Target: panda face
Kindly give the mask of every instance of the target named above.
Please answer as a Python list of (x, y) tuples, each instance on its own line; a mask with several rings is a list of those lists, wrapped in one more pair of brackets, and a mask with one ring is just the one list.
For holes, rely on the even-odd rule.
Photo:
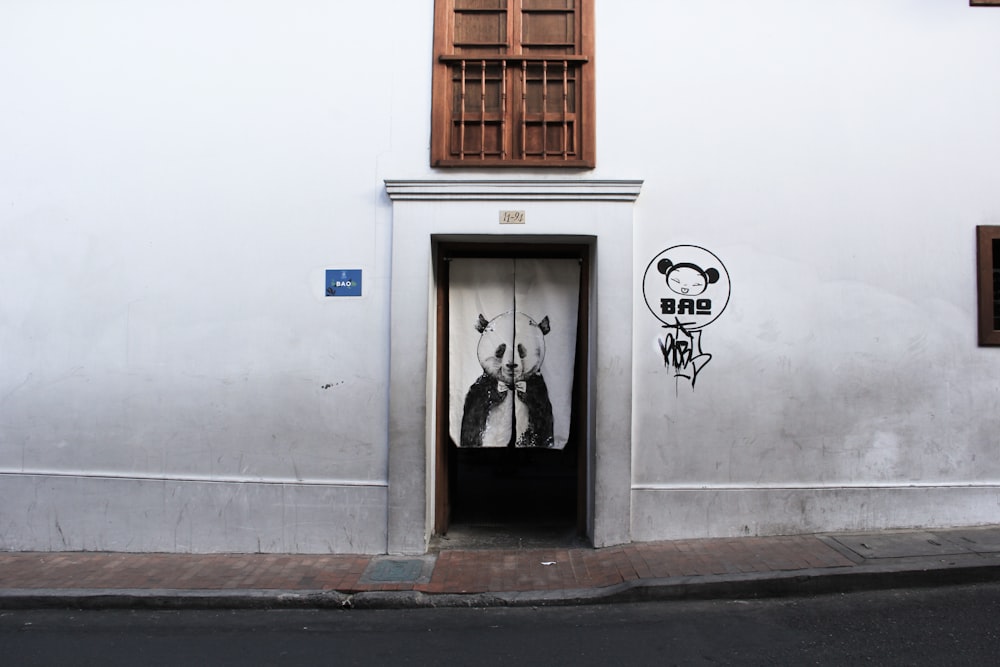
[(544, 359), (545, 348), (544, 335), (549, 332), (548, 317), (544, 318), (541, 322), (536, 322), (526, 314), (517, 312), (507, 312), (488, 322), (481, 316), (477, 328), (482, 334), (478, 343), (477, 352), (481, 366), (488, 375), (508, 384), (515, 383), (538, 373)]

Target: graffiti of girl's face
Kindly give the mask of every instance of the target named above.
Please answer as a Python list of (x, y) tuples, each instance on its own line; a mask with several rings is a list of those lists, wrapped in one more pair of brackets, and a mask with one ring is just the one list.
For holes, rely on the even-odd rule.
[(669, 288), (674, 292), (678, 294), (694, 296), (702, 294), (707, 288), (708, 281), (703, 273), (692, 267), (688, 266), (677, 266), (668, 271), (666, 275), (666, 281)]

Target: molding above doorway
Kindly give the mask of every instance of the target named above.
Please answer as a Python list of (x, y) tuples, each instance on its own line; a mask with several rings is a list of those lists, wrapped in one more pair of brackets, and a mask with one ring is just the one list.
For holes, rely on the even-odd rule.
[(581, 180), (558, 179), (478, 180), (454, 179), (396, 180), (385, 179), (385, 189), (391, 200), (430, 200), (434, 201), (503, 200), (592, 201), (610, 201), (633, 202), (638, 198), (643, 180)]

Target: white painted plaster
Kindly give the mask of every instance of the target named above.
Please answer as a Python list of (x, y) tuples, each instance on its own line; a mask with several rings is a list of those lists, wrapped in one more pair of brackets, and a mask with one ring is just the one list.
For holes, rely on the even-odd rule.
[[(763, 534), (996, 522), (996, 488), (1000, 480), (999, 359), (993, 350), (976, 348), (974, 225), (1000, 223), (1000, 197), (994, 186), (1000, 131), (974, 112), (1000, 103), (987, 62), (997, 57), (1000, 14), (973, 10), (961, 3), (847, 2), (821, 8), (767, 1), (743, 6), (699, 5), (656, 24), (670, 33), (668, 52), (688, 55), (667, 60), (651, 103), (670, 110), (656, 130), (672, 155), (659, 166), (649, 164), (643, 198), (637, 208), (637, 266), (672, 244), (695, 243), (717, 252), (729, 270), (734, 292), (727, 312), (702, 333), (703, 348), (714, 355), (693, 390), (670, 379), (656, 345), (660, 324), (636, 308), (635, 393), (646, 409), (635, 410), (633, 539), (720, 535)], [(665, 179), (650, 184), (652, 170)]]
[[(435, 170), (428, 166), (433, 0), (352, 3), (203, 0), (199, 3), (17, 0), (0, 4), (0, 482), (3, 548), (274, 550), (420, 550), (426, 537), (426, 405), (392, 377), (423, 378), (426, 391), (430, 234), (497, 235), (497, 195), (528, 215), (522, 234), (599, 235), (596, 299), (614, 310), (597, 322), (602, 338), (621, 325), (634, 334), (599, 356), (597, 394), (634, 397), (627, 420), (622, 405), (598, 414), (596, 426), (630, 441), (630, 457), (598, 460), (595, 492), (594, 534), (607, 541), (733, 534), (979, 523), (997, 520), (994, 486), (1000, 482), (1000, 355), (975, 343), (974, 227), (1000, 223), (1000, 126), (992, 117), (999, 106), (1000, 12), (959, 1), (715, 2), (628, 0), (596, 3), (598, 167), (587, 172)], [(642, 270), (659, 251), (684, 242), (707, 247), (726, 263), (734, 286), (729, 308), (702, 336), (713, 357), (692, 392), (666, 375), (655, 339), (662, 331), (641, 300)], [(484, 199), (462, 202), (406, 201), (396, 216), (383, 181), (471, 180)], [(617, 184), (642, 179), (638, 202), (552, 200), (562, 181)], [(333, 302), (316, 296), (323, 268), (364, 268), (365, 298)], [(276, 501), (345, 527), (290, 538)], [(392, 267), (401, 238), (421, 243), (417, 256)], [(390, 470), (401, 465), (417, 475), (394, 484)], [(188, 525), (192, 538), (173, 543), (177, 523)], [(415, 327), (413, 340), (400, 341), (399, 322)], [(167, 487), (191, 504), (163, 502)], [(275, 488), (293, 489), (294, 499), (276, 500)], [(618, 206), (635, 213), (616, 227)], [(510, 181), (530, 184), (512, 195)]]
[(830, 488), (755, 488), (636, 489), (633, 493), (632, 538), (638, 541), (709, 537), (725, 537), (879, 530), (890, 526), (896, 528), (927, 528), (995, 524), (1000, 506), (1000, 485), (983, 486), (848, 487)]
[[(392, 87), (365, 91), (366, 105), (344, 105), (341, 89), (364, 87), (371, 76), (395, 77), (391, 52), (381, 54), (364, 67), (329, 67), (371, 50), (354, 25), (418, 24), (403, 6), (389, 18), (377, 6), (337, 7), (307, 0), (294, 8), (267, 1), (127, 4), (107, 0), (73, 7), (60, 2), (5, 3), (0, 9), (0, 469), (3, 489), (32, 488), (40, 511), (20, 516), (7, 494), (1, 511), (7, 548), (63, 549), (64, 544), (49, 537), (49, 515), (76, 516), (72, 548), (173, 549), (169, 536), (180, 508), (166, 503), (140, 529), (127, 515), (127, 494), (106, 513), (89, 506), (94, 494), (133, 493), (138, 508), (150, 489), (173, 484), (170, 480), (207, 480), (212, 492), (193, 494), (185, 518), (194, 532), (207, 537), (177, 549), (384, 551), (385, 510), (366, 487), (386, 484), (385, 231), (377, 223), (378, 155), (392, 143), (385, 130), (392, 122)], [(284, 517), (267, 493), (243, 493), (262, 481), (305, 482), (317, 516), (341, 526), (288, 540)], [(367, 290), (379, 297), (333, 303), (316, 299), (315, 270), (337, 266), (364, 267)], [(255, 517), (244, 529), (257, 536), (226, 531), (216, 507), (220, 497), (232, 498), (231, 511)], [(36, 475), (59, 475), (57, 484), (35, 484)], [(364, 502), (365, 526), (349, 507)], [(176, 482), (179, 495), (201, 483)], [(66, 484), (66, 475), (79, 475), (86, 483)]]
[[(89, 476), (1, 475), (0, 500), (4, 509), (0, 517), (0, 549), (11, 550), (176, 552), (187, 553), (233, 552), (276, 553), (380, 553), (385, 544), (384, 521), (385, 487), (372, 486), (301, 485), (293, 483), (248, 483), (134, 479)], [(58, 502), (71, 497), (75, 502)]]

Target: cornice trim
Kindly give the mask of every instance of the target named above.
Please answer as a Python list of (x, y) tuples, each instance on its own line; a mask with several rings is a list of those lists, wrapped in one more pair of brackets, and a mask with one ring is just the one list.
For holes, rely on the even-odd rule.
[(421, 180), (406, 180), (386, 179), (384, 183), (388, 195), (393, 201), (408, 200), (456, 201), (479, 200), (507, 201), (512, 200), (586, 201), (612, 201), (633, 202), (638, 198), (643, 180), (453, 180), (443, 179)]

